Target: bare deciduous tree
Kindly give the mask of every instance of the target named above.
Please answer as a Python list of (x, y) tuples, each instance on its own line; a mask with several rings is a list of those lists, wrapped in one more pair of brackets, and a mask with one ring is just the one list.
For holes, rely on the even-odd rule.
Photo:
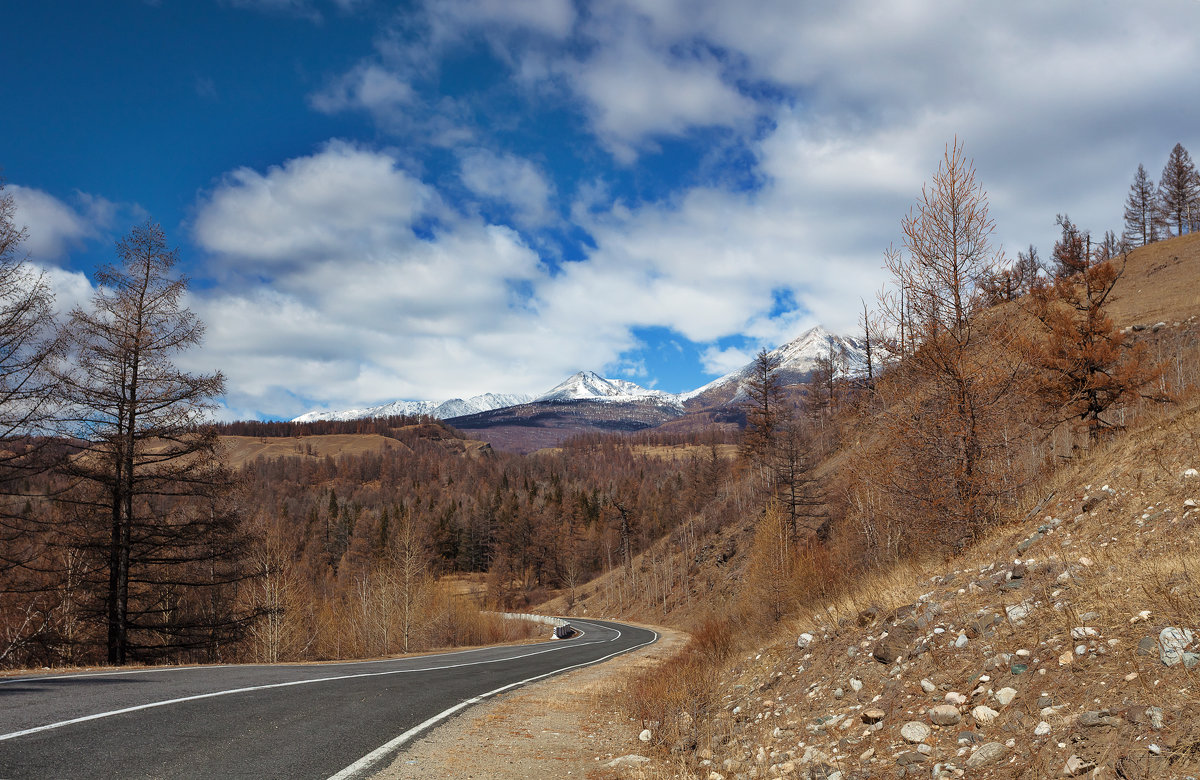
[(742, 454), (752, 466), (759, 470), (764, 491), (769, 492), (771, 487), (771, 460), (779, 430), (786, 412), (782, 386), (778, 373), (781, 362), (780, 356), (763, 348), (757, 354), (746, 384), (746, 398), (742, 406), (746, 416), (746, 426), (742, 442)]
[(1200, 218), (1200, 177), (1188, 152), (1182, 145), (1177, 143), (1172, 150), (1161, 174), (1158, 191), (1158, 196), (1162, 211), (1162, 217), (1170, 234), (1171, 225), (1175, 227), (1174, 235), (1179, 236), (1191, 230), (1193, 222)]
[(31, 549), (17, 542), (30, 519), (23, 510), (27, 503), (24, 497), (18, 495), (17, 482), (47, 467), (44, 446), (51, 442), (46, 436), (51, 419), (55, 385), (50, 369), (61, 351), (61, 344), (54, 335), (53, 296), (44, 277), (29, 264), (20, 249), (27, 232), (16, 223), (16, 203), (0, 178), (0, 494), (10, 498), (0, 502), (0, 570), (27, 562)]
[(1158, 240), (1161, 217), (1156, 186), (1148, 177), (1143, 165), (1139, 164), (1126, 201), (1124, 213), (1125, 228), (1124, 233), (1125, 240), (1136, 245), (1143, 246)]
[(888, 476), (892, 490), (917, 504), (954, 538), (961, 538), (987, 517), (997, 483), (992, 478), (997, 420), (1003, 415), (1006, 389), (1017, 373), (1006, 348), (1009, 338), (1004, 321), (981, 322), (978, 316), (987, 306), (986, 298), (978, 293), (981, 285), (994, 275), (1002, 254), (989, 243), (994, 228), (985, 193), (959, 141), (947, 146), (942, 163), (902, 225), (905, 252), (890, 247), (885, 263), (902, 295), (883, 295), (881, 312), (900, 343), (907, 340), (899, 331), (902, 327), (913, 332), (911, 352), (891, 373), (887, 418), (893, 436), (908, 456), (899, 460), (900, 470)]
[(177, 369), (174, 356), (199, 343), (205, 329), (192, 312), (180, 305), (188, 280), (172, 275), (178, 258), (159, 226), (149, 223), (134, 228), (117, 246), (120, 266), (106, 266), (97, 275), (98, 288), (90, 309), (75, 308), (65, 331), (71, 363), (55, 374), (69, 412), (65, 417), (86, 448), (63, 468), (79, 485), (70, 498), (76, 514), (81, 544), (101, 559), (106, 581), (93, 583), (98, 598), (92, 613), (106, 625), (108, 662), (116, 664), (173, 651), (215, 647), (213, 643), (241, 627), (241, 617), (209, 600), (224, 587), (244, 576), (238, 517), (224, 497), (231, 480), (216, 456), (217, 438), (202, 425), (224, 383), (221, 374), (195, 375)]

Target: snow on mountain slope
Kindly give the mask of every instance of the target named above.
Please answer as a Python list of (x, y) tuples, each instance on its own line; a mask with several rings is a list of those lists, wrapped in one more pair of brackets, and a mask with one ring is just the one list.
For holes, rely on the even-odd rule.
[(614, 402), (623, 402), (647, 400), (663, 401), (672, 404), (678, 403), (675, 395), (656, 390), (650, 390), (625, 380), (604, 378), (591, 371), (582, 371), (573, 375), (549, 391), (534, 399), (534, 402), (585, 400), (596, 400)]
[(295, 418), (292, 422), (344, 421), (400, 415), (413, 416), (425, 415), (441, 419), (447, 419), (527, 403), (533, 398), (525, 394), (501, 394), (487, 393), (464, 400), (456, 398), (441, 402), (425, 401), (396, 401), (378, 406), (356, 409), (322, 412), (310, 412)]
[[(645, 388), (626, 380), (605, 378), (592, 371), (580, 371), (545, 393), (535, 397), (522, 394), (484, 394), (464, 400), (456, 398), (441, 402), (425, 401), (397, 401), (374, 407), (338, 411), (310, 412), (295, 418), (294, 422), (341, 421), (397, 415), (426, 415), (441, 419), (449, 419), (531, 403), (590, 401), (613, 403), (647, 402), (678, 408), (688, 401), (703, 396), (702, 403), (704, 407), (725, 404), (744, 396), (744, 385), (754, 371), (753, 362), (694, 391), (676, 394)], [(832, 333), (817, 325), (796, 339), (772, 351), (780, 360), (779, 375), (785, 385), (807, 381), (832, 346), (845, 360), (846, 371), (852, 376), (865, 373), (865, 355), (857, 340)]]
[[(828, 355), (831, 346), (845, 362), (845, 370), (852, 376), (865, 374), (865, 353), (858, 341), (852, 338), (831, 333), (818, 325), (807, 331), (797, 338), (773, 350), (768, 354), (780, 358), (779, 373), (784, 384), (806, 381)], [(732, 392), (734, 398), (744, 395), (744, 385), (753, 373), (754, 361), (737, 370), (717, 379), (698, 389), (680, 394), (678, 398), (682, 402), (716, 391)]]

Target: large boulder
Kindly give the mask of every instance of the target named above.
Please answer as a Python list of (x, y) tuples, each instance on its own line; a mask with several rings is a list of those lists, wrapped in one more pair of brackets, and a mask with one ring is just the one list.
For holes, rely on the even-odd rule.
[(893, 663), (902, 656), (909, 655), (917, 637), (918, 630), (915, 622), (910, 619), (889, 627), (887, 635), (878, 641), (872, 651), (872, 655), (878, 662), (888, 665)]

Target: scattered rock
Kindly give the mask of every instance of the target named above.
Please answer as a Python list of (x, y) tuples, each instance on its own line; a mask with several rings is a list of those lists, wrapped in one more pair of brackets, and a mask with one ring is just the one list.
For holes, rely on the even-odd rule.
[(1018, 692), (1014, 689), (1010, 687), (1006, 687), (1001, 689), (994, 694), (996, 701), (1003, 707), (1008, 706), (1017, 695)]
[(949, 704), (933, 706), (928, 712), (930, 720), (933, 724), (940, 726), (950, 726), (958, 724), (961, 720), (961, 715), (957, 707)]
[(976, 721), (982, 725), (987, 725), (991, 723), (998, 717), (999, 713), (985, 705), (979, 705), (971, 710), (971, 715)]
[(1145, 637), (1139, 641), (1136, 652), (1141, 656), (1152, 656), (1158, 653), (1158, 645), (1156, 640), (1151, 637)]
[(1049, 723), (1043, 720), (1038, 723), (1034, 730), (1034, 734), (1037, 736), (1044, 736), (1050, 733), (1051, 727)]
[(810, 633), (801, 633), (797, 640), (796, 646), (801, 649), (806, 649), (811, 646), (815, 639), (815, 637)]
[(922, 679), (920, 683), (922, 690), (926, 693), (932, 693), (936, 691), (936, 687), (930, 680), (926, 679)]
[(871, 655), (879, 662), (889, 666), (908, 652), (916, 637), (916, 625), (907, 621), (889, 628), (888, 634), (875, 645)]
[(1188, 629), (1182, 629), (1175, 627), (1168, 627), (1163, 629), (1159, 636), (1160, 659), (1163, 664), (1169, 667), (1177, 665), (1183, 661), (1184, 651), (1194, 640), (1193, 633)]
[(612, 768), (633, 767), (648, 763), (652, 760), (647, 757), (635, 754), (629, 754), (615, 759), (607, 763), (608, 767)]
[(643, 742), (649, 742), (652, 738), (652, 733), (650, 729), (643, 729), (639, 735), (639, 740)]
[(1008, 619), (1015, 624), (1019, 624), (1029, 615), (1029, 606), (1024, 603), (1005, 607), (1005, 612)]
[(983, 766), (996, 761), (1004, 757), (1007, 753), (1008, 748), (1003, 743), (995, 742), (991, 742), (981, 745), (967, 760), (965, 765), (969, 768), (974, 768)]
[(1106, 710), (1101, 711), (1086, 711), (1080, 714), (1078, 723), (1082, 726), (1091, 728), (1098, 727), (1120, 727), (1123, 722), (1121, 718), (1112, 715)]
[(928, 758), (923, 753), (916, 751), (906, 751), (896, 756), (896, 763), (901, 766), (905, 766), (927, 762)]
[(862, 690), (863, 686), (863, 682), (859, 679), (855, 678), (850, 678), (849, 684), (853, 691), (857, 693)]
[(1062, 772), (1063, 775), (1069, 777), (1079, 776), (1087, 773), (1096, 767), (1095, 763), (1073, 754), (1067, 759)]
[(1079, 640), (1098, 637), (1100, 635), (1098, 630), (1091, 627), (1082, 626), (1080, 627), (1071, 628), (1071, 638), (1075, 640)]
[(918, 743), (922, 742), (930, 736), (931, 730), (929, 726), (919, 721), (909, 721), (902, 726), (900, 732), (902, 737), (907, 741), (911, 743)]
[(1194, 468), (1187, 468), (1182, 474), (1182, 479), (1189, 479), (1200, 478), (1200, 471)]
[(886, 712), (878, 708), (869, 708), (864, 710), (861, 716), (862, 721), (867, 724), (873, 724), (882, 721), (886, 716)]

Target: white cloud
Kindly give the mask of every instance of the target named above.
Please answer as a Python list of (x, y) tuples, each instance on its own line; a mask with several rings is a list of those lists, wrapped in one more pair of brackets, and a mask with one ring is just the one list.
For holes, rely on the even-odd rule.
[(312, 156), (291, 160), (262, 174), (244, 168), (229, 176), (199, 205), (194, 236), (203, 248), (219, 253), (229, 278), (223, 287), (194, 294), (191, 304), (209, 327), (205, 349), (187, 357), (188, 366), (199, 371), (220, 368), (229, 379), (231, 406), (287, 415), (305, 412), (310, 398), (344, 408), (399, 398), (441, 398), (492, 391), (542, 391), (581, 365), (604, 367), (634, 343), (625, 328), (574, 320), (551, 324), (540, 317), (530, 292), (539, 290), (549, 278), (539, 256), (511, 229), (444, 212), (432, 232), (413, 233), (413, 221), (423, 217), (432, 198), (424, 185), (400, 171), (391, 156), (332, 143)]
[(723, 349), (714, 345), (705, 349), (701, 356), (702, 368), (708, 375), (719, 376), (731, 373), (743, 367), (754, 358), (755, 353), (749, 350), (733, 347)]
[(756, 106), (722, 78), (721, 63), (713, 57), (700, 54), (678, 56), (623, 35), (611, 44), (601, 47), (596, 55), (565, 67), (575, 91), (586, 100), (594, 131), (619, 160), (632, 164), (639, 147), (659, 136), (680, 136), (697, 127), (734, 127), (747, 124), (756, 112)]
[[(437, 397), (486, 390), (542, 390), (576, 367), (635, 366), (633, 328), (666, 327), (701, 344), (704, 370), (721, 373), (744, 364), (753, 349), (710, 346), (736, 334), (755, 346), (774, 346), (818, 322), (841, 332), (854, 332), (860, 307), (883, 284), (882, 252), (899, 237), (899, 223), (955, 135), (964, 140), (991, 201), (999, 242), (1012, 252), (1032, 241), (1046, 250), (1054, 239), (1054, 214), (1064, 211), (1094, 232), (1120, 227), (1122, 199), (1138, 161), (1155, 174), (1176, 140), (1196, 149), (1200, 103), (1179, 99), (1181, 80), (1200, 69), (1200, 49), (1178, 31), (1200, 24), (1200, 3), (1094, 4), (927, 2), (813, 4), (778, 0), (698, 4), (677, 0), (572, 5), (473, 1), (428, 4), (430, 32), (408, 46), (399, 36), (386, 36), (372, 57), (312, 101), (322, 111), (364, 107), (393, 129), (413, 108), (437, 116), (420, 125), (420, 142), (450, 145), (458, 154), (460, 181), (475, 195), (510, 206), (513, 224), (529, 230), (558, 211), (552, 170), (505, 152), (498, 134), (470, 120), (471, 96), (421, 105), (417, 78), (436, 79), (439, 58), (472, 35), (481, 36), (511, 69), (524, 98), (570, 99), (596, 139), (623, 162), (654, 166), (655, 141), (713, 127), (725, 128), (761, 187), (729, 186), (717, 175), (652, 202), (616, 202), (603, 180), (577, 186), (570, 218), (595, 241), (584, 259), (545, 274), (535, 254), (516, 234), (448, 211), (431, 186), (402, 171), (390, 156), (340, 144), (264, 172), (235, 170), (205, 202), (196, 223), (198, 239), (230, 259), (265, 267), (275, 286), (209, 302), (213, 311), (256, 324), (221, 336), (224, 351), (247, 377), (267, 366), (280, 377), (247, 384), (261, 397), (292, 404), (278, 387), (353, 404), (401, 396)], [(421, 216), (435, 215), (436, 234), (416, 236), (411, 227)], [(780, 295), (799, 307), (779, 312)], [(292, 358), (271, 363), (272, 348)]]
[(576, 10), (571, 0), (433, 0), (426, 5), (439, 34), (457, 37), (458, 32), (465, 28), (478, 28), (492, 30), (499, 28), (529, 30), (561, 40), (569, 35), (576, 21)]
[(309, 97), (310, 105), (319, 111), (330, 114), (349, 109), (363, 110), (384, 117), (394, 118), (395, 113), (402, 110), (414, 101), (414, 93), (410, 85), (396, 74), (375, 63), (362, 63), (327, 86)]
[(334, 140), (315, 155), (293, 159), (262, 174), (244, 167), (228, 174), (219, 186), (202, 202), (194, 226), (195, 238), (204, 249), (240, 261), (250, 260), (266, 268), (296, 264), (313, 257), (366, 256), (382, 248), (411, 241), (413, 222), (436, 206), (436, 196), (429, 187), (400, 170), (393, 158)]
[(72, 249), (79, 247), (85, 241), (98, 238), (112, 220), (116, 209), (115, 205), (105, 199), (81, 193), (75, 194), (79, 207), (74, 207), (41, 190), (17, 185), (9, 185), (5, 188), (11, 193), (16, 206), (15, 223), (26, 228), (28, 234), (22, 248), (35, 260), (45, 262), (60, 261)]
[(538, 226), (546, 224), (553, 218), (549, 205), (552, 188), (536, 165), (532, 161), (509, 154), (500, 154), (484, 149), (468, 149), (460, 154), (460, 177), (464, 185), (477, 195), (494, 202), (504, 203), (511, 206), (518, 221), (523, 225)]

